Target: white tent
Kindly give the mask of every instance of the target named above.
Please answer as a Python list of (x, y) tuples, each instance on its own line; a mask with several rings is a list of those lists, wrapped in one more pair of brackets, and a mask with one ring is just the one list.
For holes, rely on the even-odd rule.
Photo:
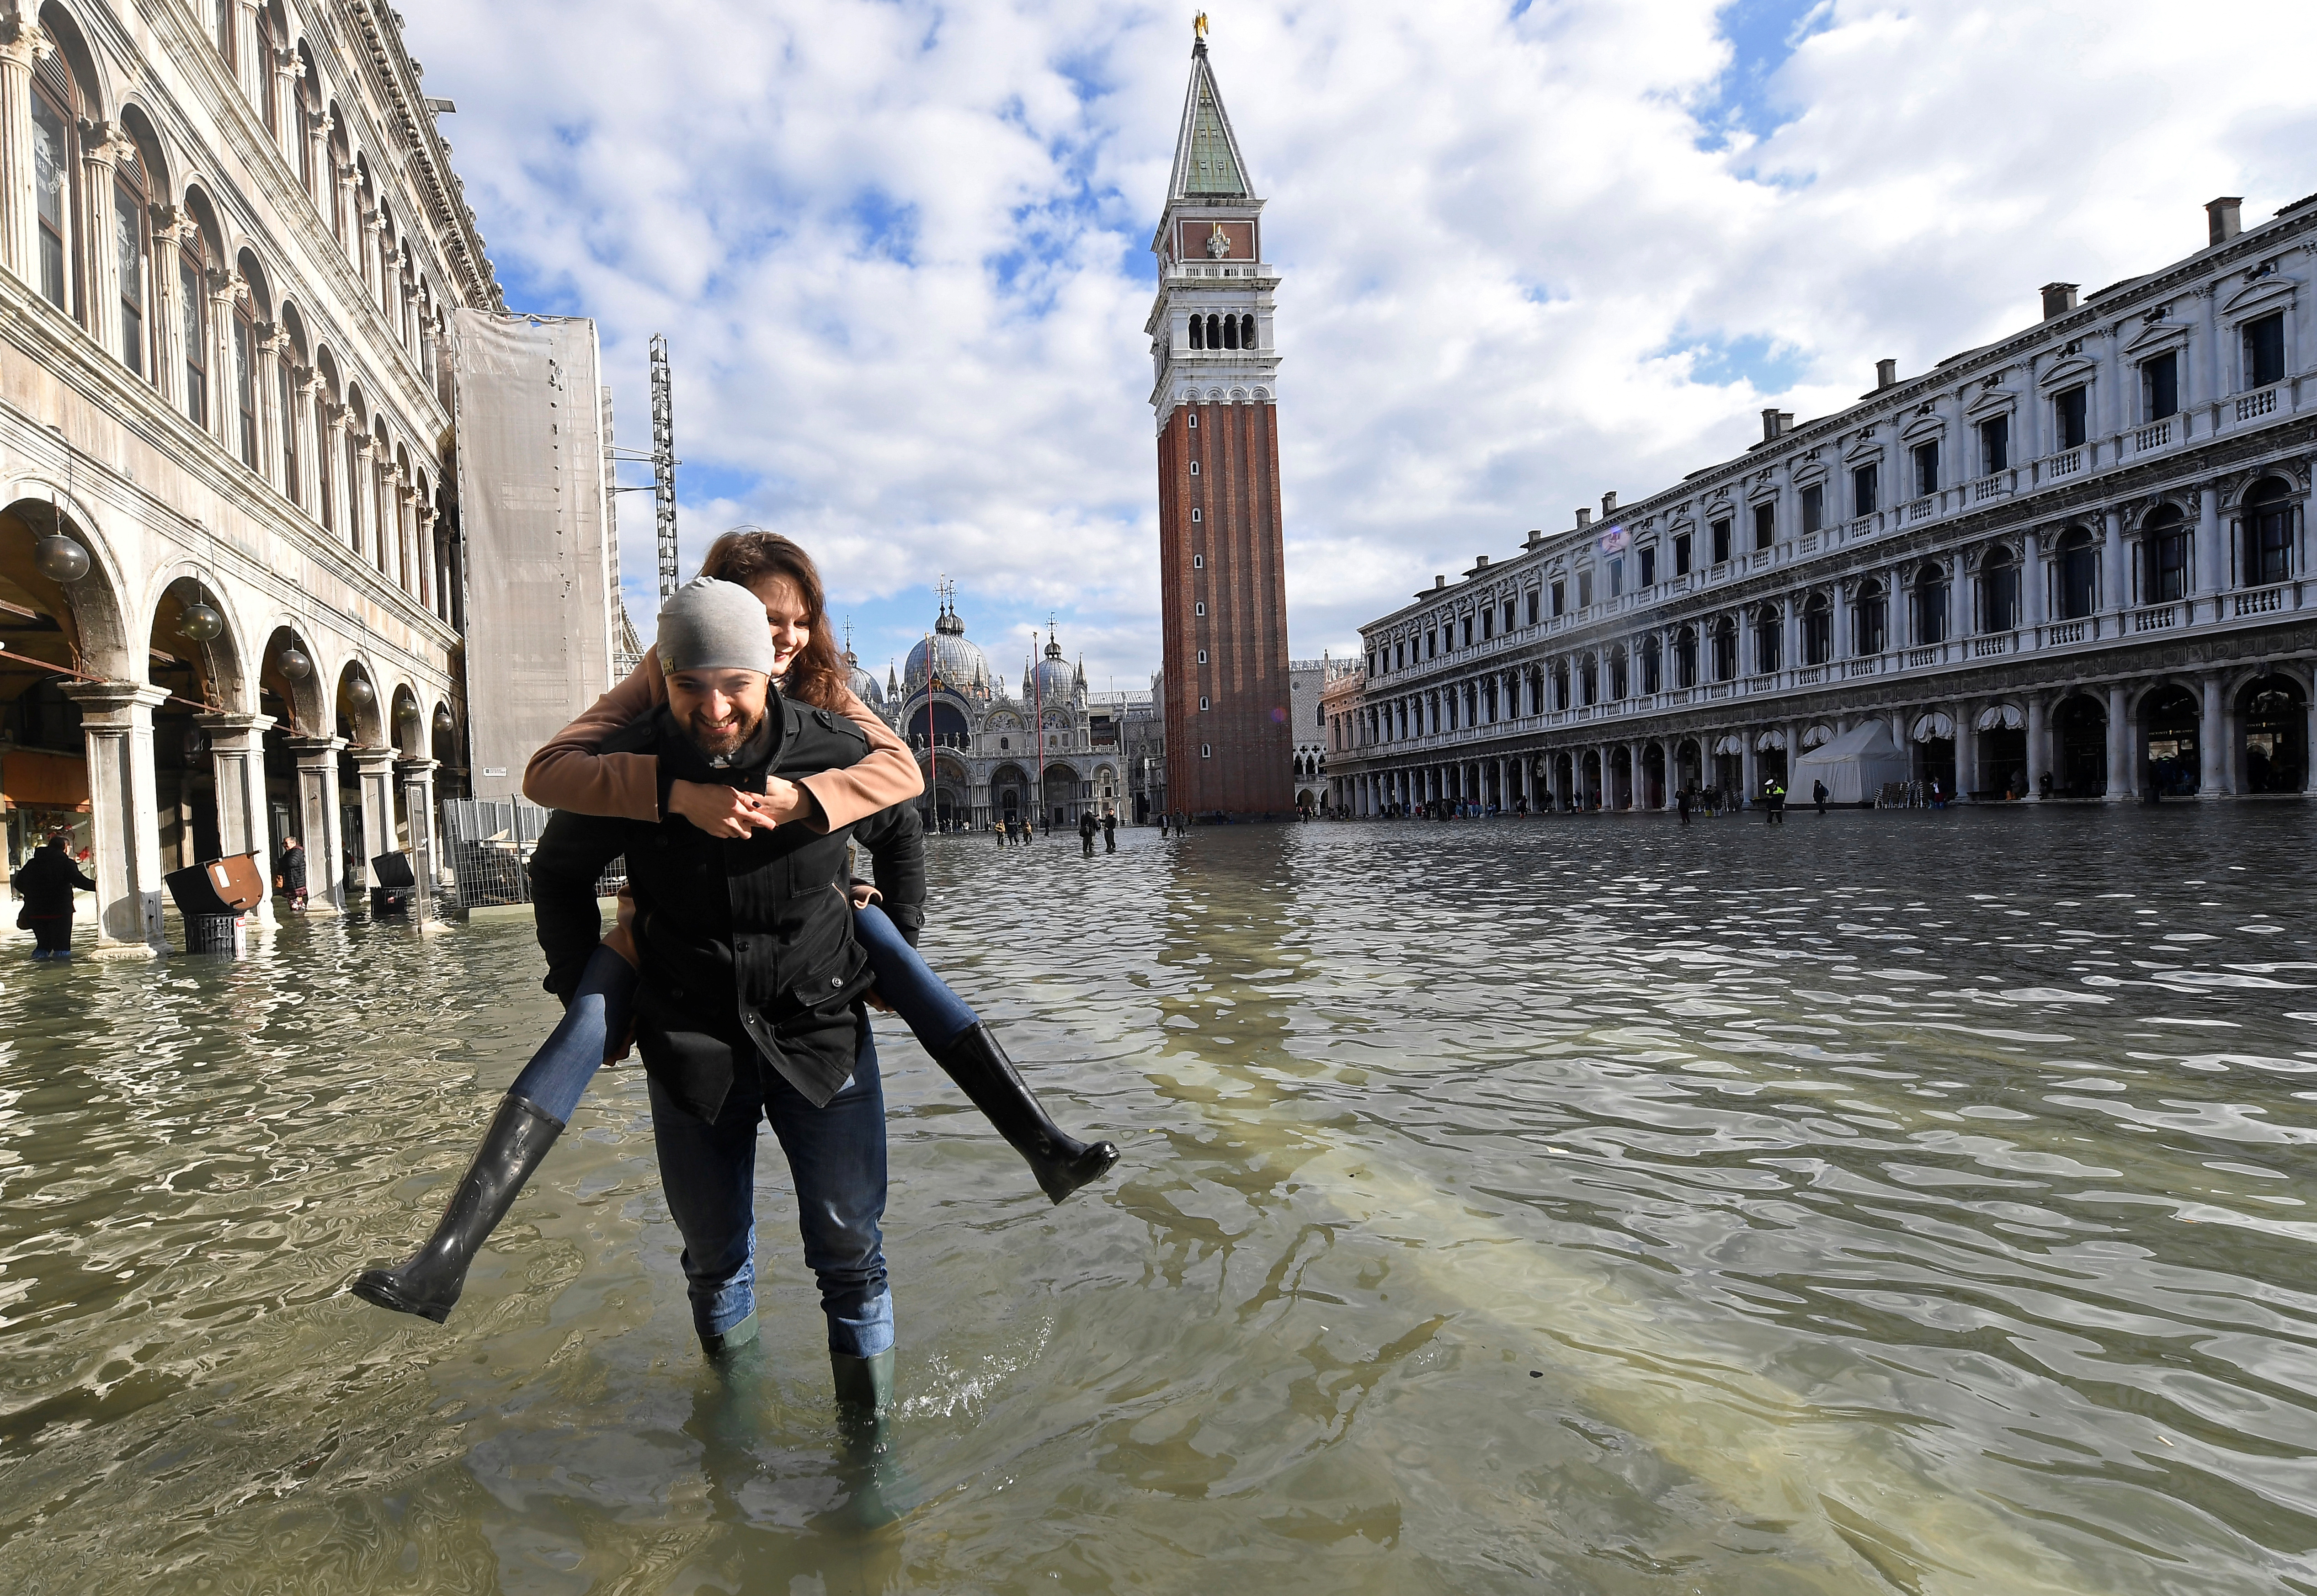
[(1907, 753), (1893, 743), (1887, 722), (1878, 717), (1798, 757), (1788, 786), (1790, 802), (1799, 805), (1809, 801), (1813, 782), (1823, 781), (1829, 790), (1829, 802), (1839, 805), (1872, 804), (1884, 782), (1904, 782), (1911, 779), (1911, 762)]

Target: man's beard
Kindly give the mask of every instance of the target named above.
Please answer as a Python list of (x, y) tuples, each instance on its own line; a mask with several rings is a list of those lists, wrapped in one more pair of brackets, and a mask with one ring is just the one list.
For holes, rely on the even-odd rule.
[(764, 713), (761, 709), (748, 718), (729, 723), (720, 728), (708, 720), (703, 712), (695, 710), (686, 725), (687, 735), (699, 749), (711, 759), (727, 758), (736, 753), (752, 740), (764, 723)]

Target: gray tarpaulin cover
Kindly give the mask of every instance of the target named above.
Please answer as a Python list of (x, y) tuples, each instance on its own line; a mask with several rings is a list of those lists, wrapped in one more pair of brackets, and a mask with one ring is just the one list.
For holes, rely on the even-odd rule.
[(1894, 744), (1886, 720), (1872, 718), (1844, 735), (1805, 753), (1795, 762), (1794, 778), (1788, 784), (1790, 804), (1808, 801), (1813, 781), (1823, 781), (1829, 789), (1829, 802), (1846, 805), (1873, 802), (1885, 782), (1903, 782), (1911, 779), (1911, 762), (1908, 753)]
[(459, 503), (466, 555), (466, 664), (474, 795), (480, 799), (514, 797), (530, 754), (611, 686), (619, 623), (615, 541), (609, 524), (605, 439), (599, 400), (596, 330), (592, 320), (496, 314), (461, 308), (453, 312)]

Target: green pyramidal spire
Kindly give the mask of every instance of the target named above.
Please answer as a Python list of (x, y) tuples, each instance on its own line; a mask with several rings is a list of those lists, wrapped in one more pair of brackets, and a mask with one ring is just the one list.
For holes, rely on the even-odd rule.
[(1242, 159), (1209, 63), (1204, 37), (1194, 40), (1193, 66), (1175, 161), (1169, 198), (1247, 196), (1252, 194)]

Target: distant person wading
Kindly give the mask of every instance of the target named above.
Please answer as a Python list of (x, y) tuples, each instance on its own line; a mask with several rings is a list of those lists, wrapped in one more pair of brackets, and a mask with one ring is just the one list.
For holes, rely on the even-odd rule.
[(14, 875), (13, 885), (22, 903), (17, 923), (19, 929), (31, 930), (36, 942), (32, 957), (37, 961), (70, 959), (76, 891), (95, 892), (98, 885), (81, 871), (69, 851), (69, 838), (60, 834), (52, 836)]

